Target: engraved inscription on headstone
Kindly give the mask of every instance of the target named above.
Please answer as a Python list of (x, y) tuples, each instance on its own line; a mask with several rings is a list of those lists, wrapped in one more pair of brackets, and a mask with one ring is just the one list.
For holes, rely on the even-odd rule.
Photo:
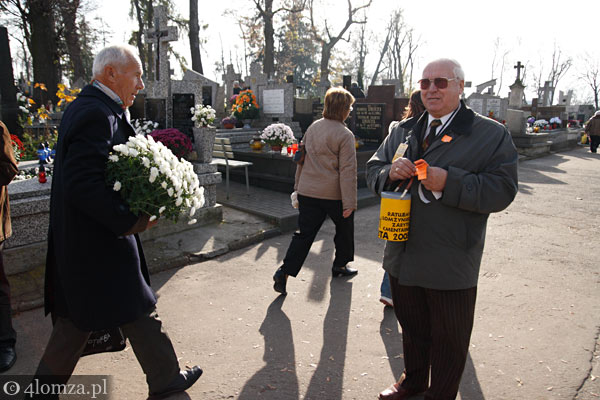
[(210, 86), (203, 86), (202, 89), (202, 104), (206, 106), (210, 106), (213, 107), (212, 98), (212, 87)]
[(191, 121), (192, 114), (190, 109), (195, 106), (195, 99), (194, 94), (185, 94), (177, 93), (172, 95), (173, 107), (173, 127), (184, 133), (192, 138), (193, 136), (193, 130), (194, 124), (192, 120)]
[(384, 103), (356, 103), (353, 105), (354, 111), (354, 128), (353, 133), (364, 141), (369, 142), (375, 142), (379, 143), (383, 140), (384, 126), (384, 116), (386, 104)]
[(479, 114), (483, 114), (483, 99), (479, 98), (472, 98), (474, 99), (469, 99), (468, 104), (469, 107), (475, 112)]
[(284, 89), (263, 89), (263, 114), (284, 114)]
[(138, 119), (145, 119), (144, 107), (145, 103), (146, 96), (141, 93), (137, 94), (133, 104), (130, 108), (129, 106), (130, 116), (131, 120)]
[(145, 99), (145, 113), (146, 119), (151, 120), (159, 124), (159, 128), (164, 129), (166, 126), (166, 99), (159, 99), (153, 98), (151, 99)]

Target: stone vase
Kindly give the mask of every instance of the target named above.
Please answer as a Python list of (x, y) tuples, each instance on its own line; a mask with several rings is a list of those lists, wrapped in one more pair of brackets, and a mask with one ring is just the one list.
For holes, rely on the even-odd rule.
[(243, 119), (243, 124), (244, 122), (243, 129), (251, 129), (251, 125), (252, 119)]
[(202, 163), (210, 163), (212, 160), (212, 155), (215, 137), (216, 135), (216, 127), (212, 126), (206, 127), (193, 127), (194, 141), (194, 148), (198, 156), (197, 162)]

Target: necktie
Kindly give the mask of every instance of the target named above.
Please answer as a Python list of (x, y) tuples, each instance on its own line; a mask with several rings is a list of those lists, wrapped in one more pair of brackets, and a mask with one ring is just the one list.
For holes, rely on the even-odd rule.
[(438, 119), (436, 119), (431, 122), (429, 132), (427, 136), (425, 138), (422, 143), (422, 147), (425, 151), (434, 140), (436, 133), (437, 127), (441, 125), (441, 121)]

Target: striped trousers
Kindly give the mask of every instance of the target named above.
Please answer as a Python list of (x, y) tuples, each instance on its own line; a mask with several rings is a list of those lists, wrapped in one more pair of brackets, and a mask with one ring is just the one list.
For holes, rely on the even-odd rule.
[[(390, 275), (394, 311), (402, 329), (405, 370), (400, 380), (402, 388), (417, 392), (425, 392), (425, 400), (443, 400), (456, 398), (467, 357), (474, 318), (477, 287), (460, 290), (436, 290), (419, 287), (400, 285), (395, 277)], [(430, 372), (432, 377), (429, 383)]]

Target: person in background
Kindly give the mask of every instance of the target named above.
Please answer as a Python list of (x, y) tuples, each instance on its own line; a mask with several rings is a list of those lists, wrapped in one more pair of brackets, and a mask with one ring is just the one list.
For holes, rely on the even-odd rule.
[[(455, 399), (466, 361), (473, 324), (479, 271), (484, 247), (486, 226), (489, 213), (503, 211), (513, 200), (518, 190), (517, 167), (518, 155), (509, 132), (502, 124), (475, 113), (460, 98), (464, 88), (464, 73), (459, 63), (450, 59), (438, 59), (426, 65), (419, 83), (426, 112), (420, 118), (407, 120), (395, 135), (389, 135), (367, 163), (367, 185), (376, 193), (410, 187), (411, 201), (408, 241), (402, 242), (386, 242), (382, 267), (389, 273), (395, 314), (402, 328), (402, 342), (405, 369), (399, 380), (379, 394), (381, 400), (403, 400), (423, 392), (425, 400)], [(426, 177), (419, 181), (415, 177), (417, 169), (414, 162), (423, 159), (426, 163)], [(403, 156), (393, 160), (399, 145), (407, 146)]]
[(154, 226), (157, 221), (149, 222), (149, 215), (134, 215), (119, 194), (105, 183), (105, 170), (109, 155), (114, 145), (124, 143), (135, 133), (128, 119), (128, 109), (133, 103), (138, 92), (144, 88), (141, 63), (135, 48), (127, 44), (105, 47), (96, 56), (93, 63), (93, 80), (66, 109), (60, 124), (51, 190), (50, 217), (45, 282), (45, 313), (52, 313), (53, 329), (35, 375), (43, 383), (60, 384), (68, 381), (84, 349), (90, 332), (119, 327), (129, 341), (134, 353), (146, 376), (150, 398), (156, 398), (186, 390), (194, 384), (203, 372), (197, 366), (185, 371), (180, 370), (178, 359), (170, 339), (163, 327), (156, 309), (157, 296), (150, 286), (149, 274), (138, 234)]
[(239, 95), (242, 89), (241, 89), (239, 81), (238, 82), (237, 80), (233, 82), (233, 95)]
[(323, 117), (310, 125), (303, 138), (306, 154), (303, 165), (296, 165), (295, 188), (299, 205), (298, 230), (294, 235), (288, 249), (282, 266), (278, 268), (273, 277), (275, 291), (285, 295), (288, 276), (297, 276), (308, 254), (314, 240), (325, 219), (329, 216), (335, 224), (336, 232), (334, 237), (335, 253), (332, 269), (332, 276), (348, 276), (356, 274), (357, 270), (346, 265), (354, 259), (354, 235), (353, 214), (357, 207), (357, 166), (354, 134), (344, 124), (350, 113), (355, 99), (346, 89), (336, 87), (328, 90), (325, 95)]
[[(425, 107), (421, 98), (421, 91), (417, 89), (413, 91), (409, 98), (409, 102), (402, 117), (402, 121), (393, 121), (389, 127), (389, 135), (396, 135), (400, 134), (400, 131), (409, 118), (413, 118), (418, 119), (425, 110)], [(380, 290), (380, 302), (386, 306), (393, 307), (393, 302), (392, 298), (388, 272), (384, 270), (384, 274)]]
[(358, 85), (356, 82), (352, 82), (350, 90), (350, 92), (356, 99), (359, 98), (365, 98), (365, 95), (363, 91)]
[(597, 149), (600, 144), (600, 110), (595, 112), (593, 117), (588, 120), (585, 127), (585, 131), (589, 138), (590, 144), (590, 151), (593, 153), (597, 153)]
[(12, 325), (12, 312), (10, 296), (10, 288), (3, 261), (3, 257), (2, 253), (5, 240), (9, 238), (12, 234), (9, 199), (7, 186), (18, 173), (18, 169), (16, 160), (9, 131), (4, 123), (0, 120), (1, 137), (0, 150), (1, 148), (0, 159), (0, 372), (4, 372), (8, 370), (15, 364), (17, 357), (15, 348), (16, 340), (16, 332)]

